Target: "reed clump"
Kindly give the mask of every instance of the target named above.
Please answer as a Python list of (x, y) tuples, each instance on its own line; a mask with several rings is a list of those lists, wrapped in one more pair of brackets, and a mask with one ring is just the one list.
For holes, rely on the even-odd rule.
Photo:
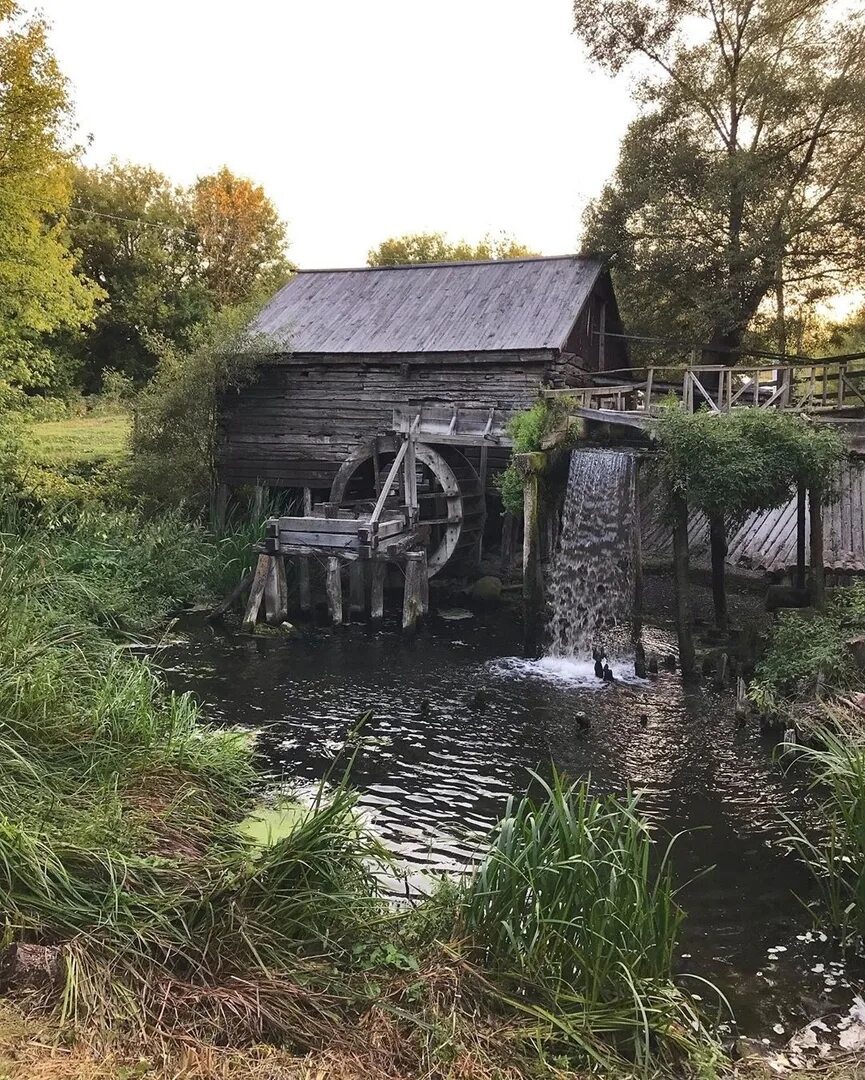
[(587, 781), (569, 785), (556, 774), (550, 784), (536, 777), (544, 798), (512, 800), (493, 838), (492, 846), (467, 889), (463, 906), (464, 925), (482, 968), (497, 976), (495, 996), (522, 1014), (533, 1036), (593, 1065), (614, 1069), (628, 1063), (642, 1068), (696, 1059), (714, 1045), (694, 1001), (673, 978), (673, 950), (685, 914), (677, 903), (669, 865), (670, 849), (657, 861), (650, 831), (633, 794), (620, 798), (594, 796)]
[(821, 902), (816, 913), (818, 918), (836, 931), (845, 944), (856, 944), (865, 939), (865, 719), (860, 709), (842, 700), (822, 706), (822, 722), (812, 730), (812, 745), (796, 746), (795, 751), (813, 770), (812, 786), (820, 795), (820, 832), (816, 837), (809, 835), (794, 821), (787, 819), (792, 829), (789, 841), (813, 872)]

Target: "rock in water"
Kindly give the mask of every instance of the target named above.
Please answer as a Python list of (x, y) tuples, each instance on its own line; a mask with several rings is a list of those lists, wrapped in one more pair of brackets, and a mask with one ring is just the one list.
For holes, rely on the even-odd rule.
[(502, 589), (502, 582), (500, 578), (493, 576), (485, 576), (478, 579), (473, 585), (471, 591), (472, 598), (483, 603), (496, 603), (501, 599)]

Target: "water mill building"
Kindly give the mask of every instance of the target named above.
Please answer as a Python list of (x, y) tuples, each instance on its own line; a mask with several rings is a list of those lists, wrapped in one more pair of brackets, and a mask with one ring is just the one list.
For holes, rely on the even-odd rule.
[(324, 503), (347, 507), (378, 496), (402, 425), (414, 426), (417, 443), (420, 518), (431, 532), (429, 573), (434, 574), (451, 556), (478, 545), (487, 519), (487, 500), (495, 497), (494, 476), (506, 463), (510, 447), (505, 428), (509, 417), (533, 404), (541, 387), (583, 386), (595, 373), (625, 368), (629, 360), (609, 273), (598, 258), (570, 256), (299, 272), (267, 303), (251, 329), (265, 341), (265, 353), (255, 381), (225, 398), (218, 467), (223, 493), (242, 485), (305, 491), (307, 509)]

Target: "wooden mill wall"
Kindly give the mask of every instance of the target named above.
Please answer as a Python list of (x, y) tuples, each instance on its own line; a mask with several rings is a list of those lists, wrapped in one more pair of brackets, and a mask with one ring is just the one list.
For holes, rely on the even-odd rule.
[[(261, 482), (270, 486), (328, 488), (341, 463), (363, 439), (386, 432), (392, 425), (392, 412), (396, 406), (453, 405), (470, 409), (497, 408), (508, 416), (533, 404), (541, 383), (551, 381), (560, 361), (555, 349), (522, 352), (472, 353), (372, 356), (330, 355), (293, 355), (263, 366), (257, 381), (224, 400), (219, 479), (233, 485)], [(568, 383), (578, 383), (575, 372), (569, 369)]]

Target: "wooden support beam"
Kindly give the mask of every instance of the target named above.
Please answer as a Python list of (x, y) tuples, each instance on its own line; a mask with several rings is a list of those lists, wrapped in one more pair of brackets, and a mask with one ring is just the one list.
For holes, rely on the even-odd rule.
[(543, 605), (543, 582), (540, 559), (539, 508), (539, 486), (537, 473), (532, 472), (525, 478), (523, 491), (524, 503), (523, 584), (524, 644), (524, 650), (527, 656), (536, 656), (541, 645)]
[(257, 483), (254, 487), (252, 509), (252, 514), (254, 521), (259, 522), (264, 515), (265, 498), (267, 490), (266, 486)]
[(265, 591), (270, 565), (270, 557), (261, 553), (258, 558), (250, 590), (249, 598), (242, 625), (243, 630), (252, 633), (254, 630), (262, 600)]
[(423, 613), (422, 592), (421, 580), (426, 559), (425, 552), (406, 552), (405, 559), (405, 576), (402, 625), (403, 631), (413, 631)]
[(819, 610), (824, 609), (826, 600), (825, 583), (824, 550), (823, 507), (820, 493), (812, 489), (809, 492), (810, 540), (811, 602), (813, 607)]
[(681, 671), (684, 679), (693, 679), (696, 674), (696, 660), (693, 637), (690, 595), (689, 540), (688, 535), (688, 509), (686, 501), (678, 496), (672, 496), (673, 521), (674, 588), (675, 598), (675, 609)]
[(342, 585), (340, 559), (333, 557), (328, 557), (326, 564), (326, 592), (329, 616), (332, 624), (336, 626), (342, 624), (343, 618)]
[[(298, 571), (299, 605), (302, 612), (306, 613), (310, 612), (312, 607), (311, 598), (310, 567), (309, 558), (305, 556), (300, 556), (297, 561)], [(312, 515), (312, 496), (310, 487), (304, 487), (303, 492), (303, 514), (306, 518)]]
[(214, 621), (225, 615), (246, 590), (250, 588), (254, 577), (254, 571), (250, 569), (235, 586), (224, 600), (211, 611), (207, 617), (207, 621)]
[(642, 639), (643, 623), (643, 580), (640, 497), (640, 461), (638, 457), (633, 464), (631, 497), (632, 495), (633, 536), (632, 558), (633, 562), (633, 593), (631, 635), (634, 652), (634, 665), (636, 677), (645, 678), (647, 674), (645, 650)]
[(420, 594), (422, 615), (426, 615), (429, 611), (429, 582), (428, 563), (426, 549), (420, 552), (422, 557), (419, 561), (420, 565)]
[(512, 571), (515, 541), (517, 530), (517, 521), (511, 512), (505, 511), (502, 521), (501, 562), (501, 573), (504, 580), (509, 579)]
[(479, 463), (479, 477), (480, 495), (482, 502), (483, 517), (478, 537), (476, 557), (478, 565), (483, 557), (484, 532), (486, 521), (486, 498), (488, 463), (488, 445), (484, 443), (480, 446)]
[(387, 564), (384, 559), (377, 558), (372, 560), (371, 569), (370, 604), (370, 616), (372, 621), (379, 622), (383, 617), (384, 587), (387, 570)]
[(366, 591), (365, 584), (365, 560), (357, 560), (349, 564), (349, 611), (351, 615), (364, 615), (366, 604), (365, 595)]
[(280, 617), (280, 592), (276, 566), (277, 556), (268, 556), (268, 568), (265, 589), (264, 603), (266, 623), (270, 626), (274, 626), (283, 621)]

